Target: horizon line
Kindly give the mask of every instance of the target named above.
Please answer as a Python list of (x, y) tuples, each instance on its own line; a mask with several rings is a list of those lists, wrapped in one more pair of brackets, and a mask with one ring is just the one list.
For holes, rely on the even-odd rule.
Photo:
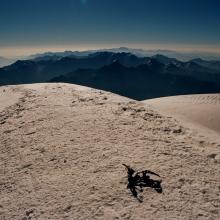
[(178, 44), (180, 45), (156, 44), (107, 44), (99, 45), (91, 44), (84, 45), (86, 44), (80, 45), (81, 44), (75, 45), (70, 45), (59, 45), (37, 46), (24, 46), (4, 47), (0, 47), (0, 56), (11, 59), (21, 57), (26, 57), (40, 53), (54, 52), (75, 51), (84, 52), (82, 51), (97, 50), (105, 50), (123, 48), (136, 49), (149, 51), (164, 50), (175, 52), (190, 53), (210, 53), (218, 55), (219, 54), (220, 56), (220, 46), (216, 45), (215, 46), (207, 45), (184, 45)]

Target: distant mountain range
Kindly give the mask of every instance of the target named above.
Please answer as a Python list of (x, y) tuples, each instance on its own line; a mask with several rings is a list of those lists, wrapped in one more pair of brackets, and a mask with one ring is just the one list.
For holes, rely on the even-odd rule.
[(27, 57), (27, 59), (38, 59), (36, 60), (44, 59), (53, 58), (51, 57), (58, 59), (69, 56), (73, 56), (80, 57), (87, 56), (90, 54), (98, 52), (104, 52), (123, 53), (131, 53), (139, 57), (150, 57), (159, 54), (169, 57), (175, 58), (181, 61), (187, 61), (198, 58), (206, 60), (220, 60), (220, 53), (208, 52), (200, 52), (196, 51), (192, 52), (182, 52), (171, 50), (162, 50), (160, 49), (156, 50), (152, 50), (136, 49), (125, 47), (118, 47), (120, 48), (100, 49), (96, 50), (78, 51), (74, 51), (54, 52), (48, 52), (40, 54), (30, 55), (32, 56)]
[(123, 52), (118, 53), (112, 52), (98, 52), (86, 54), (78, 56), (67, 51), (59, 54), (47, 54), (33, 58), (29, 60), (18, 61), (9, 66), (0, 68), (0, 85), (15, 84), (46, 82), (65, 82), (83, 85), (105, 90), (120, 94), (131, 98), (140, 100), (145, 99), (165, 96), (176, 95), (202, 93), (213, 93), (220, 92), (220, 61), (207, 61), (200, 59), (196, 59), (186, 62), (179, 61), (175, 58), (170, 58), (160, 54), (149, 57), (139, 57), (131, 53)]

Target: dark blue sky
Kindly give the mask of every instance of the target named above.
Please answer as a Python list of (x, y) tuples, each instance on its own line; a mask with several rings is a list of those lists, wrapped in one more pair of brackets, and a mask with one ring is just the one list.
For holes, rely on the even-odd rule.
[(220, 47), (220, 0), (0, 0), (0, 48), (27, 47), (44, 47), (68, 45), (82, 45), (84, 50), (87, 45), (132, 45), (140, 44), (147, 45), (196, 45), (203, 47)]

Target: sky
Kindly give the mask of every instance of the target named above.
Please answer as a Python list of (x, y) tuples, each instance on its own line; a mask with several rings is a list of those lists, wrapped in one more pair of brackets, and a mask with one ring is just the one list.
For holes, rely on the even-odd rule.
[(150, 49), (200, 50), (220, 52), (220, 0), (0, 0), (0, 56), (12, 56), (45, 51), (82, 50), (123, 46)]

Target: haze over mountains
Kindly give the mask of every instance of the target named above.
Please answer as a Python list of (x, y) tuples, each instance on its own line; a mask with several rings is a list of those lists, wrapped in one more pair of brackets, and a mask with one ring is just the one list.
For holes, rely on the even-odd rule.
[[(125, 52), (116, 52), (102, 51), (91, 53), (87, 51), (82, 52), (78, 52), (64, 51), (66, 52), (40, 54), (32, 56), (30, 60), (20, 60), (9, 66), (0, 68), (0, 85), (18, 84), (48, 82), (66, 82), (88, 86), (109, 91), (135, 99), (140, 100), (165, 96), (176, 95), (206, 93), (216, 93), (220, 92), (220, 61), (208, 61), (201, 59), (195, 59), (185, 62), (180, 61), (175, 58), (170, 58), (166, 56), (157, 54), (151, 57), (137, 56), (131, 53)], [(127, 48), (121, 48), (122, 51)]]
[(118, 47), (120, 48), (100, 49), (95, 50), (75, 51), (67, 51), (69, 50), (62, 52), (48, 52), (35, 54), (27, 57), (27, 59), (41, 58), (50, 57), (55, 57), (60, 58), (68, 56), (87, 56), (90, 54), (97, 52), (104, 52), (125, 53), (131, 53), (139, 57), (150, 57), (159, 54), (166, 56), (175, 58), (181, 61), (188, 61), (194, 59), (199, 58), (207, 60), (220, 60), (220, 54), (218, 53), (211, 52), (197, 51), (187, 51), (183, 52), (179, 51), (163, 49), (153, 49), (149, 50), (143, 49), (139, 49), (124, 47)]
[(16, 61), (14, 59), (10, 59), (0, 56), (0, 68), (11, 64), (14, 62)]

